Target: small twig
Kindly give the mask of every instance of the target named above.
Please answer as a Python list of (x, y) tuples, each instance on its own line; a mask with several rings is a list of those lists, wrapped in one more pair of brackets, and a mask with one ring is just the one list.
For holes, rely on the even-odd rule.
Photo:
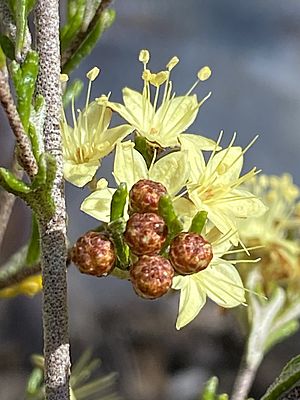
[[(36, 274), (41, 271), (41, 264), (39, 263), (29, 266), (23, 264), (15, 263), (10, 263), (12, 264), (7, 266), (5, 265), (0, 268), (0, 289), (3, 289), (13, 285), (19, 283), (28, 277)], [(24, 256), (26, 255), (27, 247), (24, 247)]]
[[(16, 197), (12, 194), (2, 189), (0, 192), (0, 252), (7, 227), (11, 214)], [(11, 170), (17, 178), (22, 178), (23, 172), (19, 167), (16, 151), (15, 150), (11, 166)]]
[(98, 22), (99, 18), (99, 17), (103, 11), (105, 9), (109, 6), (112, 0), (102, 0), (95, 12), (94, 16), (85, 31), (80, 31), (72, 41), (69, 47), (64, 51), (62, 55), (61, 60), (62, 69), (68, 61), (70, 59), (71, 55), (75, 53), (81, 44), (92, 30)]
[[(39, 262), (33, 265), (27, 265), (23, 263), (14, 262), (10, 262), (11, 258), (7, 263), (0, 267), (0, 289), (3, 289), (15, 284), (22, 282), (26, 278), (36, 274), (41, 273), (41, 263)], [(24, 246), (18, 253), (18, 257), (25, 259), (27, 253), (28, 247)], [(71, 260), (71, 247), (68, 252), (68, 257), (66, 263), (66, 267), (69, 267)]]
[(18, 158), (20, 163), (29, 177), (33, 178), (38, 172), (38, 167), (34, 156), (31, 149), (31, 144), (28, 136), (26, 135), (12, 96), (8, 80), (8, 76), (6, 68), (2, 68), (0, 71), (0, 101), (2, 106), (5, 111), (9, 121), (9, 123), (16, 138), (16, 142), (18, 149)]
[(44, 97), (46, 104), (46, 114), (43, 133), (45, 149), (56, 161), (56, 174), (53, 184), (51, 196), (55, 206), (55, 212), (51, 218), (42, 215), (38, 216), (41, 242), (41, 252), (43, 283), (43, 318), (44, 340), (45, 378), (45, 400), (69, 400), (69, 388), (70, 364), (68, 322), (66, 266), (67, 254), (66, 219), (63, 171), (63, 160), (60, 127), (60, 123), (62, 103), (61, 99), (60, 66), (59, 19), (59, 0), (38, 0), (35, 9), (36, 43), (39, 56), (39, 72), (37, 82), (36, 93)]
[[(0, 31), (4, 34), (15, 44), (17, 31), (13, 18), (5, 0), (0, 0)], [(18, 54), (18, 62), (23, 61), (27, 53), (31, 47), (31, 35), (27, 26), (26, 31), (25, 39), (22, 51), (22, 54)]]
[(241, 362), (238, 373), (237, 373), (233, 388), (232, 394), (230, 398), (232, 400), (245, 400), (251, 388), (255, 378), (258, 369), (262, 358), (258, 358), (250, 364), (248, 360), (248, 350), (249, 352), (248, 344), (248, 340), (245, 345), (244, 353)]

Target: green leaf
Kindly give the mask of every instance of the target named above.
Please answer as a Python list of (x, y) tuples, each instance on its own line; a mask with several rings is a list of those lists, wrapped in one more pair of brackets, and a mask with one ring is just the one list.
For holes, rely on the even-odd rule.
[(86, 0), (77, 0), (76, 3), (76, 12), (74, 7), (73, 6), (72, 15), (68, 20), (68, 23), (64, 26), (61, 32), (61, 51), (64, 51), (70, 44), (70, 43), (80, 29), (82, 24), (86, 6)]
[(30, 139), (33, 154), (36, 160), (39, 158), (39, 143), (38, 138), (36, 132), (35, 126), (31, 123), (29, 123), (28, 130), (28, 135)]
[(34, 396), (38, 392), (40, 388), (43, 383), (44, 379), (44, 374), (42, 369), (38, 368), (34, 368), (32, 371), (27, 383), (26, 392), (27, 395)]
[(26, 31), (27, 23), (27, 0), (15, 0), (15, 8), (14, 6), (15, 11), (16, 31), (16, 57), (18, 58), (22, 51), (24, 44)]
[(210, 378), (205, 385), (201, 398), (201, 400), (215, 400), (216, 392), (218, 388), (218, 379), (215, 375), (214, 377)]
[[(13, 42), (6, 36), (0, 33), (0, 45), (2, 48), (3, 52), (7, 58), (11, 59), (9, 60), (14, 60), (15, 54), (15, 48)], [(0, 66), (1, 64), (1, 55), (0, 57)], [(1, 53), (1, 49), (0, 51)]]
[(68, 108), (67, 107), (71, 102), (73, 98), (76, 99), (81, 93), (84, 86), (83, 82), (79, 79), (75, 79), (70, 85), (67, 85), (67, 87), (63, 95), (63, 104), (64, 108)]
[(67, 18), (68, 20), (72, 19), (75, 14), (77, 10), (77, 4), (78, 0), (68, 0), (67, 13)]
[(228, 394), (224, 393), (222, 394), (220, 394), (217, 398), (217, 400), (229, 400), (229, 398)]
[(16, 90), (17, 98), (17, 108), (24, 128), (26, 132), (28, 132), (31, 107), (32, 99), (35, 87), (35, 84), (38, 72), (38, 56), (37, 52), (33, 51), (29, 51), (23, 64), (20, 66), (14, 60), (11, 64), (11, 71), (14, 84)]
[(148, 168), (150, 167), (152, 161), (153, 155), (154, 154), (152, 148), (148, 143), (145, 137), (141, 136), (136, 136), (135, 139), (135, 149), (141, 153), (145, 160)]
[(39, 188), (46, 183), (47, 175), (47, 164), (46, 157), (47, 159), (46, 153), (44, 153), (40, 156), (38, 164), (38, 173), (35, 175), (31, 185), (31, 189), (34, 190), (38, 188)]
[(118, 220), (118, 219), (123, 217), (124, 215), (124, 210), (128, 194), (127, 185), (125, 182), (122, 182), (118, 187), (114, 194), (113, 194), (111, 203), (110, 220), (113, 221)]
[(105, 29), (107, 29), (113, 22), (115, 18), (115, 11), (111, 9), (106, 9), (100, 14), (99, 19), (93, 28), (87, 35), (84, 39), (79, 46), (71, 56), (64, 66), (62, 72), (68, 74), (79, 65), (79, 64), (85, 57), (89, 55), (95, 46), (98, 40), (101, 36)]
[(299, 327), (299, 322), (296, 320), (290, 320), (284, 324), (279, 328), (277, 330), (273, 331), (270, 332), (265, 343), (265, 352), (267, 352), (274, 346), (278, 343), (284, 340), (298, 331)]
[(31, 141), (33, 153), (37, 161), (44, 150), (43, 135), (43, 130), (46, 113), (46, 107), (45, 102), (43, 96), (38, 95), (35, 100), (34, 106), (31, 106), (31, 109), (28, 133)]
[(29, 186), (21, 180), (16, 177), (13, 173), (6, 169), (1, 167), (0, 170), (0, 183), (4, 188), (6, 190), (16, 195), (25, 194), (30, 192), (31, 190), (30, 186)]
[(168, 235), (162, 250), (163, 253), (171, 241), (177, 234), (183, 230), (183, 225), (177, 215), (174, 208), (171, 197), (167, 194), (161, 196), (159, 202), (158, 213), (164, 220), (167, 226), (168, 230)]
[(1, 46), (0, 47), (0, 69), (4, 68), (6, 65), (6, 58)]
[(209, 214), (205, 211), (199, 211), (194, 217), (191, 224), (189, 231), (192, 232), (196, 233), (201, 234), (207, 219), (207, 214)]
[(40, 257), (40, 240), (39, 229), (36, 217), (34, 213), (32, 215), (32, 219), (31, 236), (30, 240), (26, 257), (26, 264), (30, 266), (35, 264), (39, 261)]
[[(268, 389), (264, 396), (260, 400), (277, 400), (285, 394), (288, 395), (292, 391), (294, 386), (300, 384), (300, 354), (288, 362), (277, 379), (275, 381)], [(290, 397), (297, 399), (296, 394), (295, 397)]]
[(129, 248), (127, 244), (125, 243), (124, 238), (124, 234), (126, 227), (126, 223), (124, 219), (122, 218), (117, 219), (119, 220), (114, 220), (114, 221), (108, 224), (107, 228), (111, 235), (116, 250), (118, 263), (118, 267), (122, 269), (127, 269), (129, 264)]

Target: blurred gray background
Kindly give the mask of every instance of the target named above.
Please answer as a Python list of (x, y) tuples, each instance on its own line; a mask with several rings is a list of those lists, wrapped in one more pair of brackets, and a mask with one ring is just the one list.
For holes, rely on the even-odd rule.
[[(116, 0), (113, 5), (117, 12), (116, 22), (105, 34), (90, 57), (74, 72), (71, 78), (83, 77), (88, 70), (97, 64), (101, 69), (100, 77), (93, 84), (93, 98), (110, 91), (112, 100), (121, 100), (121, 87), (141, 88), (141, 65), (137, 59), (140, 48), (148, 48), (151, 53), (150, 69), (161, 70), (172, 56), (177, 55), (181, 61), (173, 72), (174, 87), (178, 94), (185, 92), (195, 80), (196, 73), (201, 66), (208, 65), (214, 70), (211, 79), (199, 86), (195, 92), (201, 97), (211, 90), (213, 94), (201, 109), (197, 120), (189, 130), (215, 139), (222, 128), (225, 132), (224, 143), (228, 143), (234, 130), (238, 132), (237, 144), (244, 146), (259, 132), (260, 138), (246, 155), (245, 169), (249, 169), (254, 165), (268, 174), (291, 173), (299, 185), (300, 121), (300, 2), (296, 0), (185, 0)], [(148, 302), (137, 298), (128, 283), (111, 278), (97, 279), (82, 275), (73, 268), (69, 268), (69, 285), (70, 327), (73, 360), (87, 347), (93, 347), (95, 356), (102, 358), (101, 372), (115, 371), (119, 372), (119, 390), (127, 400), (196, 400), (204, 382), (210, 375), (219, 375), (221, 390), (230, 390), (242, 350), (243, 337), (230, 314), (223, 314), (210, 303), (191, 325), (178, 333), (175, 329), (178, 296), (172, 296), (156, 301)], [(42, 352), (40, 295), (33, 299), (22, 298), (0, 301), (0, 399), (10, 400), (21, 399), (26, 377), (30, 370), (29, 355), (33, 352)], [(258, 374), (252, 394), (259, 397), (289, 358), (299, 352), (299, 335), (291, 338), (267, 356)], [(69, 235), (71, 243), (98, 222), (80, 212), (80, 203), (88, 192), (67, 185), (66, 190), (69, 215)], [(2, 262), (28, 238), (29, 220), (26, 207), (17, 201), (1, 255)], [(1, 115), (0, 158), (1, 165), (8, 165), (12, 150), (9, 131), (5, 118)], [(103, 164), (101, 175), (108, 177), (112, 161), (109, 157)], [(83, 95), (76, 106), (81, 106), (85, 100)]]

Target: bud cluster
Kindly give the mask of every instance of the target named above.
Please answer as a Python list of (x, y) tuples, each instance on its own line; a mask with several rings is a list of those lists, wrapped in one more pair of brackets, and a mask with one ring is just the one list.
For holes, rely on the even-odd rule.
[[(150, 299), (159, 298), (168, 292), (171, 287), (175, 271), (179, 274), (183, 275), (196, 273), (206, 268), (209, 264), (213, 257), (211, 244), (204, 239), (200, 234), (192, 232), (180, 232), (170, 241), (168, 237), (168, 229), (166, 220), (159, 213), (160, 197), (167, 194), (167, 189), (160, 183), (145, 179), (142, 179), (133, 185), (129, 193), (129, 216), (123, 236), (123, 240), (128, 246), (132, 255), (133, 262), (129, 271), (130, 280), (136, 293), (143, 298)], [(89, 232), (78, 239), (73, 248), (71, 258), (81, 272), (97, 276), (104, 276), (113, 271), (117, 258), (115, 245), (112, 239), (103, 233)], [(167, 258), (165, 251), (169, 244), (169, 253)]]

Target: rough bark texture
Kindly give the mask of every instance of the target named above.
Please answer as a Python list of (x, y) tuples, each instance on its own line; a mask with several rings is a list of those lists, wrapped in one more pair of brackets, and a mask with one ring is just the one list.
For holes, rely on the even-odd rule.
[(67, 299), (66, 268), (67, 251), (66, 242), (66, 222), (64, 192), (62, 151), (59, 123), (61, 112), (61, 98), (59, 77), (60, 73), (59, 28), (59, 0), (38, 0), (36, 5), (35, 16), (37, 48), (40, 59), (40, 66), (36, 92), (44, 96), (47, 107), (47, 111), (44, 128), (44, 137), (45, 151), (49, 153), (55, 158), (57, 165), (57, 171), (52, 193), (56, 208), (55, 215), (49, 220), (40, 219), (40, 226), (42, 253), (43, 293), (43, 318), (46, 396), (46, 400), (62, 400), (69, 399), (69, 374), (70, 366), (68, 328)]

